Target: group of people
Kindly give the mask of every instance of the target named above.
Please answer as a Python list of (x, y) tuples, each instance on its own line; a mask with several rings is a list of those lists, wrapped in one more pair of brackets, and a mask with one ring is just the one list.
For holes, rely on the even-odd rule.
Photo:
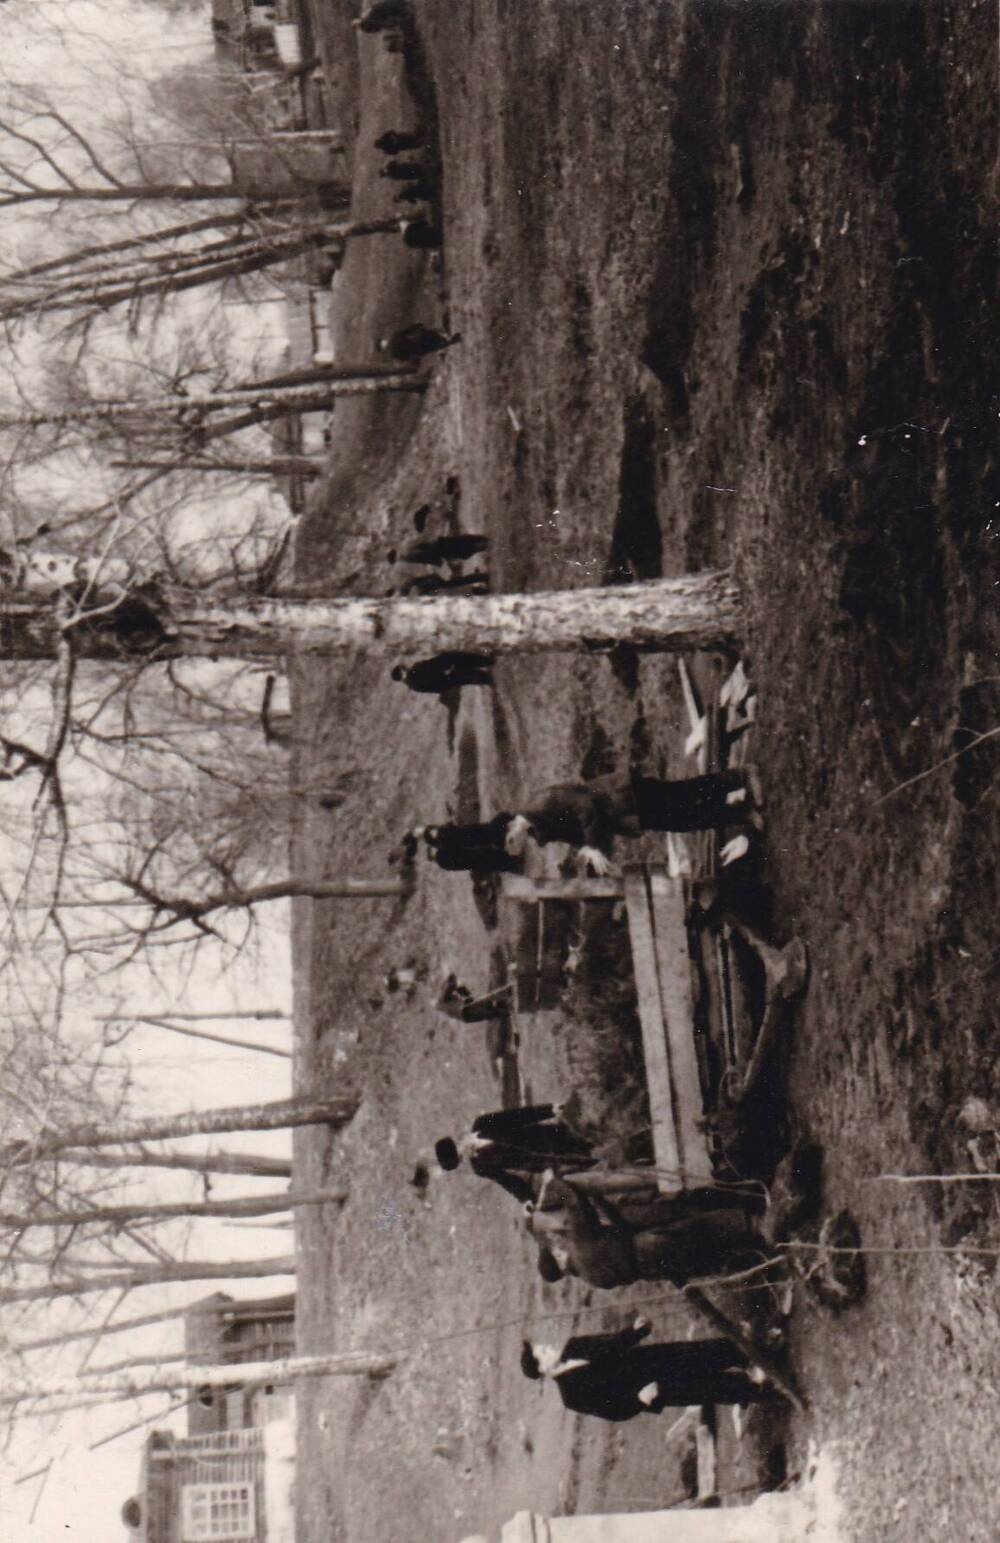
[[(413, 834), (424, 839), (429, 853), (442, 869), (478, 873), (519, 872), (529, 843), (564, 842), (575, 849), (580, 864), (601, 875), (611, 871), (610, 849), (615, 837), (635, 838), (648, 831), (686, 832), (732, 824), (761, 825), (763, 793), (755, 770), (743, 768), (670, 781), (646, 776), (636, 771), (553, 785), (527, 800), (522, 811), (499, 813), (487, 821), (468, 824), (451, 823), (417, 827)], [(490, 655), (440, 655), (469, 684), (488, 684), (492, 665)]]
[(404, 596), (415, 595), (428, 596), (450, 591), (484, 595), (488, 590), (488, 574), (482, 569), (461, 573), (455, 571), (458, 565), (485, 552), (489, 546), (489, 537), (477, 534), (445, 534), (434, 538), (413, 542), (398, 552), (393, 548), (386, 554), (390, 563), (403, 562), (439, 570), (443, 565), (448, 564), (448, 577), (437, 571), (410, 577), (400, 586), (399, 593)]
[[(756, 1225), (762, 1205), (756, 1196), (709, 1187), (670, 1198), (660, 1195), (654, 1184), (614, 1197), (574, 1186), (573, 1176), (592, 1175), (596, 1160), (591, 1140), (575, 1126), (571, 1107), (543, 1104), (482, 1114), (462, 1136), (443, 1136), (417, 1161), (412, 1184), (424, 1195), (434, 1173), (452, 1173), (466, 1162), (474, 1175), (494, 1181), (522, 1207), (526, 1227), (538, 1247), (538, 1272), (550, 1283), (571, 1275), (604, 1290), (647, 1278), (678, 1283), (743, 1267), (764, 1257), (764, 1243)], [(723, 772), (671, 782), (634, 773), (550, 786), (518, 809), (479, 823), (419, 826), (406, 837), (412, 845), (422, 837), (428, 852), (442, 869), (483, 873), (519, 871), (529, 843), (564, 842), (574, 848), (582, 865), (599, 874), (609, 872), (612, 840), (653, 831), (689, 831), (760, 821), (761, 791), (752, 772)], [(618, 1422), (673, 1406), (710, 1402), (746, 1404), (771, 1395), (764, 1379), (735, 1344), (723, 1338), (651, 1345), (649, 1321), (641, 1317), (618, 1333), (574, 1336), (561, 1345), (524, 1340), (520, 1366), (526, 1378), (552, 1380), (569, 1410)], [(493, 683), (493, 655), (484, 651), (450, 651), (392, 669), (392, 677), (415, 691), (436, 694)], [(389, 130), (375, 142), (388, 159), (381, 176), (398, 186), (395, 203), (432, 206), (435, 188), (421, 161), (394, 158), (422, 147), (419, 133)], [(437, 570), (478, 556), (489, 546), (485, 536), (452, 534), (417, 541), (389, 558)], [(379, 341), (379, 349), (401, 364), (413, 364), (460, 341), (459, 336), (416, 322)], [(463, 1023), (483, 1022), (504, 1010), (503, 988), (478, 999), (451, 974), (436, 1004), (448, 1016)], [(412, 18), (407, 0), (374, 0), (355, 24), (363, 32), (382, 33), (388, 48), (403, 49)], [(403, 596), (486, 591), (485, 571), (416, 574), (401, 585)], [(414, 249), (440, 246), (442, 233), (429, 212), (403, 224), (404, 241)], [(411, 983), (399, 972), (398, 990)]]
[[(434, 1172), (451, 1173), (467, 1162), (472, 1174), (493, 1181), (522, 1206), (527, 1228), (537, 1244), (539, 1272), (548, 1283), (572, 1274), (591, 1285), (606, 1290), (642, 1279), (670, 1280), (679, 1286), (699, 1277), (728, 1273), (763, 1261), (767, 1251), (755, 1222), (764, 1205), (759, 1197), (712, 1187), (671, 1196), (660, 1195), (652, 1182), (614, 1197), (582, 1191), (582, 1183), (599, 1178), (592, 1142), (578, 1128), (572, 1099), (564, 1105), (541, 1104), (483, 1114), (462, 1135), (441, 1137), (430, 1152), (420, 1154), (412, 1182), (423, 1195)], [(552, 1379), (568, 1409), (610, 1420), (627, 1420), (640, 1413), (704, 1402), (747, 1404), (771, 1395), (764, 1379), (735, 1344), (723, 1339), (644, 1345), (651, 1325), (638, 1319), (634, 1327), (617, 1334), (573, 1337), (563, 1347), (525, 1340), (520, 1364), (526, 1377)]]
[[(536, 1245), (538, 1273), (550, 1284), (571, 1276), (604, 1291), (646, 1280), (667, 1280), (679, 1286), (760, 1267), (772, 1257), (773, 1229), (768, 1227), (762, 1186), (709, 1184), (674, 1195), (660, 1194), (652, 1175), (624, 1187), (610, 1181), (570, 1105), (541, 1104), (482, 1114), (463, 1135), (442, 1137), (418, 1162), (413, 1182), (424, 1193), (434, 1173), (452, 1173), (466, 1163), (473, 1174), (494, 1182), (522, 1206), (524, 1226)], [(413, 829), (441, 868), (479, 873), (520, 870), (529, 843), (562, 842), (574, 848), (581, 863), (599, 874), (608, 872), (615, 837), (635, 838), (646, 831), (686, 831), (742, 824), (760, 828), (764, 798), (753, 767), (670, 781), (631, 772), (552, 786), (526, 801), (522, 808), (471, 824), (448, 823)], [(563, 1345), (524, 1341), (521, 1365), (525, 1376), (553, 1380), (567, 1409), (611, 1420), (624, 1420), (671, 1406), (707, 1402), (745, 1404), (773, 1396), (773, 1386), (737, 1345), (726, 1338), (650, 1345), (648, 1323), (639, 1319), (632, 1328), (612, 1335), (575, 1336)], [(462, 1022), (482, 1021), (473, 995), (450, 976), (438, 1006)], [(499, 992), (482, 1001), (482, 1018), (495, 1015)]]
[[(485, 554), (490, 544), (488, 536), (472, 533), (446, 533), (431, 537), (422, 537), (399, 550), (391, 548), (386, 556), (390, 564), (401, 562), (436, 570), (405, 579), (398, 592), (405, 596), (428, 596), (448, 592), (483, 594), (488, 591), (488, 574), (480, 568), (470, 572), (457, 572), (458, 565)], [(449, 650), (409, 665), (396, 665), (391, 671), (391, 678), (404, 684), (412, 691), (440, 696), (469, 687), (493, 685), (494, 655), (485, 651)], [(438, 572), (445, 564), (450, 568), (447, 578)]]

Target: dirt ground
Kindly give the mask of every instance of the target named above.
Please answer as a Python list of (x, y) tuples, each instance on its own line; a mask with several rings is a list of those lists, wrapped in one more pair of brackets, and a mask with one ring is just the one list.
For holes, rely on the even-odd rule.
[[(358, 213), (390, 207), (371, 142), (382, 129), (423, 123), (440, 163), (445, 246), (440, 264), (386, 236), (354, 244), (333, 288), (340, 357), (364, 361), (385, 329), (416, 318), (459, 328), (463, 341), (435, 364), (427, 395), (338, 404), (328, 470), (299, 531), (298, 570), (340, 592), (382, 593), (396, 581), (384, 555), (426, 501), (443, 524), (456, 477), (460, 527), (489, 533), (494, 588), (532, 590), (733, 564), (746, 598), (746, 647), (761, 698), (756, 754), (770, 795), (762, 871), (777, 938), (805, 937), (814, 969), (797, 1027), (788, 1088), (794, 1129), (824, 1145), (828, 1208), (850, 1207), (867, 1248), (867, 1299), (836, 1317), (800, 1288), (791, 1317), (794, 1366), (810, 1401), (807, 1415), (720, 1417), (720, 1487), (731, 1495), (802, 1467), (811, 1440), (836, 1453), (851, 1540), (994, 1540), (1000, 1527), (994, 1477), (1000, 1352), (995, 1292), (1000, 1206), (989, 1182), (903, 1187), (887, 1174), (968, 1174), (998, 1151), (959, 1117), (969, 1097), (1000, 1104), (997, 755), (998, 695), (996, 377), (996, 9), (990, 4), (730, 3), (726, 0), (414, 0), (417, 38), (406, 60), (351, 32), (345, 4), (313, 0), (314, 36), (349, 132)], [(301, 1399), (299, 1528), (301, 1543), (408, 1543), (493, 1528), (514, 1511), (640, 1510), (682, 1499), (691, 1482), (689, 1444), (665, 1416), (617, 1428), (572, 1417), (516, 1367), (522, 1329), (624, 1322), (640, 1297), (659, 1335), (684, 1334), (691, 1320), (668, 1287), (604, 1294), (539, 1282), (513, 1205), (469, 1175), (441, 1180), (425, 1205), (407, 1182), (417, 1149), (501, 1101), (484, 1038), (383, 987), (385, 970), (414, 958), (485, 987), (501, 932), (487, 928), (465, 877), (423, 870), (411, 901), (302, 903), (294, 937), (299, 1086), (360, 1088), (363, 1106), (345, 1132), (300, 1134), (296, 1154), (304, 1188), (330, 1175), (352, 1191), (336, 1218), (310, 1214), (300, 1227), (300, 1347), (398, 1346), (409, 1358), (381, 1384), (330, 1380)], [(680, 708), (673, 660), (580, 655), (501, 663), (495, 692), (467, 691), (455, 722), (434, 700), (407, 695), (375, 660), (293, 667), (298, 777), (350, 789), (339, 809), (308, 805), (294, 839), (294, 865), (310, 874), (383, 873), (391, 846), (414, 821), (496, 811), (545, 780), (630, 764), (679, 772)], [(634, 1045), (614, 1056), (594, 1019), (567, 1009), (526, 1022), (521, 1072), (538, 1098), (582, 1079), (607, 1118), (631, 1087)]]

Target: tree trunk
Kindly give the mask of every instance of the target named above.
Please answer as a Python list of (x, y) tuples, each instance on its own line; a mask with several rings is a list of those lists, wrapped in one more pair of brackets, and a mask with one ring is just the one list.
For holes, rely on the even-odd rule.
[(193, 900), (182, 897), (159, 897), (153, 894), (136, 904), (148, 904), (155, 910), (172, 913), (177, 920), (199, 921), (217, 910), (232, 909), (248, 909), (257, 904), (289, 898), (363, 898), (406, 897), (412, 893), (413, 884), (405, 879), (387, 877), (371, 879), (348, 877), (337, 880), (281, 880), (244, 890), (233, 888)]
[(152, 1167), (195, 1172), (205, 1176), (214, 1173), (269, 1178), (292, 1178), (292, 1165), (290, 1161), (251, 1154), (201, 1152), (192, 1154), (139, 1152), (134, 1154), (91, 1151), (75, 1151), (71, 1149), (58, 1154), (59, 1160), (106, 1168), (139, 1167)]
[(323, 236), (302, 237), (294, 243), (256, 243), (234, 257), (178, 264), (177, 271), (147, 276), (127, 277), (120, 281), (110, 280), (102, 287), (99, 282), (90, 292), (76, 293), (80, 285), (71, 286), (74, 292), (44, 296), (5, 308), (3, 314), (11, 319), (28, 314), (38, 314), (64, 310), (80, 310), (86, 313), (99, 309), (106, 310), (125, 302), (131, 303), (153, 295), (175, 294), (230, 278), (243, 277), (287, 261), (325, 242)]
[[(167, 1009), (170, 1018), (187, 1022), (200, 1021), (246, 1020), (261, 1021), (289, 1021), (291, 1015), (284, 1010), (273, 1008), (264, 1008), (254, 1009), (248, 1008), (230, 1011), (208, 1012), (190, 1012)], [(116, 1015), (107, 1015), (99, 1021), (116, 1021)]]
[[(50, 189), (27, 189), (0, 194), (0, 208), (43, 202), (67, 203), (176, 202), (193, 202), (225, 199), (244, 201), (247, 195), (239, 186), (232, 183), (141, 183), (91, 187), (61, 187)], [(332, 185), (317, 185), (290, 178), (286, 185), (269, 187), (266, 196), (268, 202), (283, 199), (295, 200), (315, 194), (321, 186), (326, 187), (326, 197), (342, 196), (349, 199), (351, 189), (346, 185), (339, 189)], [(260, 201), (261, 194), (256, 194), (256, 201)]]
[(133, 235), (108, 242), (81, 248), (20, 270), (11, 275), (18, 283), (64, 267), (72, 267), (75, 271), (91, 259), (139, 247), (164, 243), (204, 231), (238, 226), (248, 219), (244, 211), (226, 213), (217, 212), (205, 217), (138, 235)]
[[(102, 908), (120, 910), (147, 906), (155, 911), (170, 913), (178, 920), (200, 920), (214, 911), (224, 909), (247, 909), (257, 904), (289, 898), (362, 898), (407, 897), (412, 893), (413, 883), (406, 878), (383, 877), (375, 878), (346, 877), (332, 880), (284, 879), (246, 889), (232, 888), (198, 899), (181, 896), (162, 896), (134, 881), (120, 880), (140, 898), (93, 898), (85, 900), (66, 899), (58, 902), (56, 909), (69, 910)], [(174, 1027), (159, 1020), (132, 1019), (138, 1021), (159, 1022), (162, 1027)], [(243, 1048), (263, 1048), (246, 1043)], [(49, 905), (40, 905), (40, 909), (51, 910)], [(237, 1044), (233, 1039), (224, 1043)]]
[(96, 1393), (110, 1400), (139, 1397), (148, 1393), (221, 1388), (255, 1383), (280, 1384), (317, 1376), (350, 1375), (384, 1376), (394, 1368), (402, 1357), (399, 1353), (380, 1353), (368, 1351), (349, 1351), (334, 1354), (217, 1366), (196, 1366), (171, 1372), (154, 1369), (142, 1377), (123, 1373), (107, 1376), (87, 1376), (48, 1380), (6, 1380), (0, 1392), (0, 1404), (9, 1405), (25, 1400)]
[(102, 1364), (87, 1368), (87, 1374), (95, 1376), (111, 1375), (140, 1368), (158, 1367), (187, 1361), (189, 1353), (186, 1349), (166, 1354), (138, 1356), (127, 1358), (120, 1361)]
[(378, 391), (423, 390), (426, 382), (415, 371), (393, 366), (373, 365), (342, 370), (328, 369), (323, 380), (298, 386), (246, 387), (211, 393), (173, 394), (159, 397), (98, 401), (65, 412), (17, 414), (0, 414), (0, 428), (64, 427), (90, 421), (112, 422), (168, 413), (188, 414), (235, 406), (267, 406), (285, 401), (301, 411), (316, 410), (329, 405), (339, 395), (367, 394)]
[(7, 1142), (0, 1146), (0, 1168), (25, 1164), (67, 1149), (95, 1147), (153, 1140), (176, 1139), (198, 1134), (223, 1133), (241, 1130), (271, 1130), (313, 1124), (343, 1125), (353, 1117), (360, 1102), (356, 1094), (333, 1098), (304, 1098), (142, 1119), (92, 1123), (66, 1127), (59, 1132), (43, 1131), (36, 1140)]
[(184, 652), (228, 657), (314, 653), (327, 655), (358, 651), (400, 656), (449, 650), (503, 653), (562, 651), (624, 643), (667, 650), (720, 648), (732, 644), (740, 626), (736, 589), (727, 573), (706, 573), (625, 586), (542, 593), (383, 600), (286, 601), (278, 598), (212, 604), (193, 601), (176, 619)]
[(0, 1289), (0, 1304), (50, 1300), (116, 1290), (132, 1290), (143, 1286), (185, 1281), (254, 1278), (296, 1273), (296, 1256), (292, 1254), (259, 1261), (234, 1260), (215, 1262), (198, 1261), (162, 1262), (150, 1265), (135, 1265), (119, 1270), (108, 1270), (99, 1274), (25, 1287)]
[(205, 1029), (198, 1029), (184, 1025), (171, 1023), (167, 1020), (146, 1015), (137, 1015), (126, 1020), (134, 1025), (143, 1024), (160, 1028), (181, 1035), (209, 1041), (231, 1047), (258, 1053), (264, 1053), (284, 1059), (293, 1059), (293, 1052), (261, 1043), (217, 1034)]
[(27, 1214), (0, 1211), (0, 1227), (21, 1230), (40, 1227), (79, 1226), (100, 1223), (113, 1228), (132, 1221), (160, 1221), (184, 1217), (201, 1218), (236, 1218), (265, 1216), (295, 1208), (331, 1203), (343, 1204), (349, 1193), (343, 1188), (299, 1196), (292, 1193), (238, 1197), (218, 1201), (134, 1204), (42, 1213), (38, 1208)]
[[(443, 650), (470, 650), (504, 654), (603, 649), (624, 644), (660, 651), (732, 648), (743, 629), (737, 588), (728, 572), (720, 571), (613, 587), (573, 589), (544, 593), (399, 599), (296, 600), (265, 597), (210, 601), (199, 595), (171, 594), (165, 633), (119, 639), (113, 618), (103, 617), (101, 627), (74, 626), (75, 649), (83, 657), (119, 659), (131, 651), (159, 657), (266, 658), (300, 654), (374, 653), (386, 659), (435, 654)], [(62, 632), (54, 609), (24, 598), (0, 605), (0, 658), (55, 659)]]
[(181, 457), (141, 460), (111, 460), (112, 468), (132, 470), (161, 469), (168, 471), (188, 470), (206, 473), (227, 473), (247, 476), (260, 475), (275, 477), (296, 476), (312, 479), (321, 476), (323, 467), (321, 459), (304, 456), (295, 456), (216, 460)]

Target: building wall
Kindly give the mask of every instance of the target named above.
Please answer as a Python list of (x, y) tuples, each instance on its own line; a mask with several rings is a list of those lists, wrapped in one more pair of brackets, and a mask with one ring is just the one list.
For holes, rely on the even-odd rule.
[[(283, 1359), (295, 1353), (294, 1295), (238, 1301), (222, 1293), (214, 1293), (196, 1303), (185, 1319), (185, 1347), (191, 1365), (220, 1365)], [(214, 1389), (188, 1405), (188, 1436), (204, 1436), (226, 1431), (239, 1430), (256, 1423), (253, 1393), (246, 1393), (235, 1381), (232, 1389)]]

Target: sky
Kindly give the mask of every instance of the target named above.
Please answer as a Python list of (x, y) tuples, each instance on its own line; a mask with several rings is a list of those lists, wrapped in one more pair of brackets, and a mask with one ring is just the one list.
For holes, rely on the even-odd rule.
[[(119, 1517), (121, 1505), (135, 1490), (142, 1444), (152, 1425), (92, 1450), (98, 1440), (167, 1405), (163, 1394), (50, 1420), (20, 1419), (0, 1460), (0, 1537), (4, 1543), (114, 1543), (128, 1535)], [(153, 71), (165, 62), (212, 60), (207, 9), (173, 16), (155, 5), (129, 0), (10, 0), (0, 8), (0, 55), (7, 80), (59, 83), (62, 103), (77, 113), (96, 112), (101, 96), (93, 88), (93, 70), (105, 69), (123, 47), (134, 68)], [(134, 1113), (210, 1108), (289, 1096), (291, 1061), (174, 1036), (150, 1026), (133, 1031), (135, 1083)], [(138, 966), (121, 986), (130, 1005), (201, 1012), (265, 1006), (290, 1013), (290, 971), (287, 905), (269, 906), (257, 949), (228, 962), (207, 953), (194, 975), (185, 979), (165, 965), (156, 980)], [(171, 1249), (199, 1258), (254, 1258), (291, 1251), (289, 1232), (205, 1222), (170, 1238)], [(293, 1289), (289, 1277), (262, 1281), (204, 1283), (134, 1292), (119, 1309), (124, 1317), (194, 1300), (216, 1289), (250, 1296)], [(92, 1354), (95, 1362), (176, 1351), (182, 1344), (182, 1325), (178, 1322), (114, 1336)], [(291, 1048), (291, 1022), (246, 1020), (205, 1025), (233, 1036)], [(152, 1180), (140, 1176), (144, 1194), (168, 1200), (198, 1193), (194, 1177), (151, 1172)], [(34, 1357), (47, 1376), (76, 1373), (88, 1346), (83, 1341), (49, 1358)], [(229, 1139), (238, 1148), (288, 1155), (291, 1140), (286, 1132)], [(279, 1182), (218, 1178), (212, 1191), (215, 1197), (279, 1188)], [(46, 1480), (13, 1481), (52, 1460)], [(61, 41), (52, 27), (72, 23), (73, 38)], [(183, 1416), (153, 1422), (183, 1430)], [(190, 1146), (209, 1145), (206, 1137)]]

